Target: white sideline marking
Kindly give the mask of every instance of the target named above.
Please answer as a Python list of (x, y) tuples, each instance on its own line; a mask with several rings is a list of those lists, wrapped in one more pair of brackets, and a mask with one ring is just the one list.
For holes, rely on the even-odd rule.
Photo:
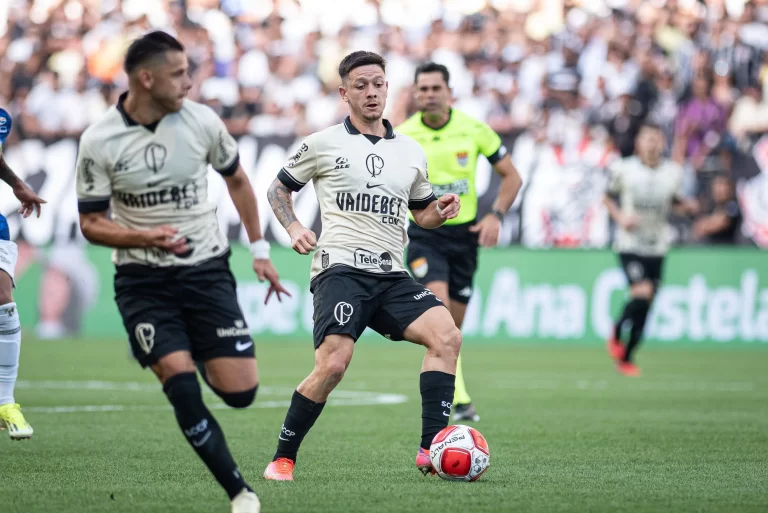
[[(114, 390), (134, 392), (161, 391), (161, 387), (155, 384), (131, 382), (83, 381), (20, 381), (15, 385), (19, 388), (34, 389), (95, 390)], [(329, 399), (328, 404), (332, 406), (354, 406), (402, 404), (408, 401), (407, 395), (359, 391), (336, 390)], [(87, 405), (44, 407), (25, 407), (23, 411), (33, 413), (89, 413), (112, 412), (139, 412), (164, 411), (172, 409), (169, 405), (130, 405), (108, 404), (106, 405)], [(283, 387), (260, 387), (257, 395), (278, 396), (290, 396), (293, 392), (293, 388)], [(251, 408), (286, 408), (290, 406), (290, 400), (281, 400), (259, 401), (258, 396)], [(215, 402), (208, 405), (212, 409), (231, 409), (227, 405), (221, 402)]]
[[(752, 392), (756, 388), (752, 382), (632, 382), (626, 381), (615, 385), (616, 390), (626, 391), (657, 391), (666, 392), (685, 391), (708, 392)], [(506, 389), (535, 390), (539, 389), (550, 390), (560, 389), (567, 390), (571, 389), (584, 390), (607, 390), (613, 386), (607, 380), (586, 380), (566, 381), (531, 379), (525, 379), (509, 380), (498, 380), (495, 388)]]

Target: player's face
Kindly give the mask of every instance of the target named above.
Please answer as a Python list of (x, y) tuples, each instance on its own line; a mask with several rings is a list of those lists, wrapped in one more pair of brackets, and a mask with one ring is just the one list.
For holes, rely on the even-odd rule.
[(388, 87), (384, 72), (379, 65), (367, 65), (353, 69), (340, 89), (340, 93), (343, 99), (349, 104), (351, 112), (357, 117), (369, 122), (376, 121), (382, 117), (386, 102)]
[(636, 142), (636, 147), (637, 153), (643, 161), (657, 162), (661, 157), (665, 144), (663, 132), (657, 128), (643, 127), (637, 137)]
[(416, 91), (415, 98), (420, 111), (428, 113), (440, 113), (448, 110), (451, 98), (451, 91), (440, 72), (429, 72), (427, 73), (420, 73), (417, 78), (415, 86)]
[(182, 52), (170, 52), (166, 53), (166, 59), (152, 68), (152, 79), (149, 91), (154, 101), (160, 105), (168, 112), (178, 112), (182, 107), (184, 99), (191, 88), (192, 84), (189, 74), (187, 56)]

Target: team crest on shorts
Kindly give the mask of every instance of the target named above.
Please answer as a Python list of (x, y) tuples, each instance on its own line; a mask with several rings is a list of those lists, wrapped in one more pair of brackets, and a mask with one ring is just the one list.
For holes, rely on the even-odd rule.
[(468, 163), (468, 152), (460, 152), (456, 154), (457, 160), (457, 161), (460, 166), (465, 167)]
[(421, 257), (414, 260), (411, 264), (411, 268), (414, 274), (418, 278), (424, 278), (428, 271), (428, 262), (425, 257)]

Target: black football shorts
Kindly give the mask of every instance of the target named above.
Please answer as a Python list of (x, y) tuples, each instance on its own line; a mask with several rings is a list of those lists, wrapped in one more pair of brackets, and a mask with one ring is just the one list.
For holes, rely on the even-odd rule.
[(619, 253), (619, 259), (625, 274), (630, 284), (639, 283), (643, 281), (648, 280), (652, 282), (656, 290), (662, 278), (664, 258), (663, 256), (647, 256), (630, 253)]
[(309, 289), (313, 293), (314, 323), (313, 335), (315, 348), (319, 347), (327, 335), (336, 334), (347, 334), (356, 341), (368, 326), (386, 338), (393, 340), (403, 340), (403, 334), (407, 327), (429, 309), (443, 304), (434, 294), (411, 278), (407, 272), (381, 274), (368, 272), (342, 265), (332, 267), (313, 278)]
[(153, 364), (160, 358), (170, 353), (181, 350), (189, 351), (195, 361), (205, 361), (219, 357), (254, 357), (254, 344), (237, 299), (236, 284), (228, 264), (229, 252), (194, 266), (180, 266), (165, 268), (131, 264), (118, 266), (114, 282), (116, 300), (135, 357), (143, 368)]

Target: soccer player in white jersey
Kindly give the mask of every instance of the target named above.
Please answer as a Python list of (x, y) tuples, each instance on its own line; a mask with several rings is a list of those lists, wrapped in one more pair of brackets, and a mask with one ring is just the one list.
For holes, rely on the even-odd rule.
[[(350, 114), (344, 122), (308, 136), (294, 156), (290, 158), (267, 193), (273, 210), (291, 237), (293, 250), (305, 255), (313, 251), (310, 288), (313, 294), (315, 369), (296, 389), (280, 432), (276, 454), (263, 475), (269, 480), (293, 480), (293, 471), (300, 444), (320, 414), (330, 393), (339, 384), (352, 358), (355, 342), (368, 326), (390, 340), (405, 340), (427, 347), (420, 377), (422, 404), (422, 434), (415, 464), (424, 474), (434, 472), (428, 454), (433, 437), (449, 423), (454, 390), (456, 364), (462, 337), (448, 310), (433, 293), (412, 279), (403, 263), (407, 211), (411, 210), (415, 222), (425, 228), (436, 228), (459, 213), (459, 197), (451, 193), (436, 199), (428, 179), (425, 153), (413, 139), (394, 132), (391, 124), (382, 118), (387, 96), (384, 59), (375, 53), (359, 51), (346, 56), (339, 65), (341, 99), (349, 104)], [(295, 217), (291, 194), (299, 190), (311, 179), (320, 205), (323, 230), (320, 240)]]
[[(17, 245), (11, 240), (6, 216), (0, 215), (0, 324), (0, 430), (7, 427), (11, 440), (31, 439), (34, 430), (23, 415), (19, 404), (15, 402), (14, 391), (18, 375), (21, 341), (21, 330), (17, 306), (14, 301), (12, 292), (15, 285), (14, 274), (18, 253)], [(15, 174), (6, 162), (2, 153), (2, 147), (11, 130), (12, 121), (10, 116), (4, 109), (0, 109), (0, 179), (10, 186), (15, 196), (21, 203), (20, 213), (26, 219), (34, 210), (39, 218), (41, 211), (41, 205), (46, 202), (40, 198), (19, 178)]]
[(279, 299), (284, 290), (269, 257), (269, 244), (263, 240), (254, 192), (239, 162), (237, 145), (215, 113), (209, 107), (184, 99), (191, 86), (184, 49), (178, 41), (164, 32), (152, 32), (134, 41), (127, 51), (124, 67), (129, 77), (129, 88), (98, 122), (88, 128), (81, 137), (77, 169), (77, 186), (81, 231), (90, 242), (114, 248), (113, 260), (116, 265), (115, 296), (135, 356), (142, 367), (150, 367), (161, 382), (184, 436), (229, 496), (233, 513), (258, 513), (259, 500), (242, 477), (230, 453), (221, 428), (203, 402), (195, 371), (197, 366), (210, 388), (230, 407), (246, 408), (254, 401), (258, 383), (254, 344), (236, 298), (236, 285), (228, 263), (230, 252), (227, 240), (219, 229), (214, 205), (207, 201), (208, 163), (222, 175), (251, 242), (254, 270), (260, 279), (270, 283), (267, 301), (274, 291)]
[(616, 362), (617, 370), (625, 376), (640, 376), (640, 370), (633, 360), (634, 353), (640, 343), (650, 307), (662, 276), (664, 258), (670, 247), (670, 241), (667, 218), (673, 205), (679, 205), (682, 211), (693, 213), (697, 209), (695, 201), (683, 197), (680, 192), (684, 170), (677, 163), (663, 158), (665, 140), (663, 131), (656, 125), (646, 123), (641, 128), (635, 141), (635, 155), (615, 161), (610, 167), (610, 178), (605, 198), (605, 202), (611, 217), (617, 225), (614, 246), (630, 285), (630, 297), (607, 342), (609, 352)]

